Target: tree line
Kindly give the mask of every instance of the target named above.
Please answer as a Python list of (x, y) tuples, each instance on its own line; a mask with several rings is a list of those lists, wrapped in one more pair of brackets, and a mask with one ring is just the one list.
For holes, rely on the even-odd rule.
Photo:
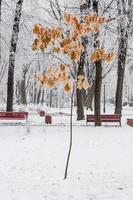
[[(133, 22), (133, 4), (132, 0), (117, 0), (117, 2), (111, 1), (103, 7), (102, 14), (101, 11), (101, 3), (96, 0), (88, 0), (79, 2), (79, 7), (71, 8), (70, 4), (66, 6), (61, 6), (59, 0), (49, 1), (50, 8), (48, 11), (59, 25), (62, 25), (62, 18), (64, 10), (71, 9), (71, 12), (76, 12), (77, 9), (81, 17), (82, 22), (82, 16), (87, 14), (93, 11), (98, 14), (107, 15), (108, 26), (104, 26), (105, 30), (109, 30), (111, 35), (114, 30), (110, 28), (109, 24), (115, 22), (117, 28), (115, 31), (117, 35), (117, 48), (115, 52), (115, 57), (117, 69), (117, 79), (115, 101), (115, 114), (122, 114), (122, 106), (124, 77), (126, 68), (126, 62), (129, 43), (132, 32)], [(7, 94), (6, 105), (7, 103), (6, 111), (12, 111), (13, 109), (14, 94), (21, 96), (20, 101), (23, 105), (27, 104), (27, 85), (29, 88), (29, 92), (30, 96), (34, 96), (32, 101), (35, 103), (44, 102), (45, 90), (41, 88), (37, 88), (35, 80), (34, 79), (32, 85), (28, 79), (33, 78), (35, 74), (41, 70), (40, 64), (41, 66), (40, 60), (45, 60), (48, 55), (44, 55), (44, 52), (35, 55), (38, 59), (36, 71), (30, 72), (31, 61), (23, 66), (22, 75), (22, 80), (15, 83), (14, 75), (15, 69), (15, 63), (17, 51), (17, 46), (19, 38), (20, 26), (21, 19), (23, 10), (23, 0), (19, 0), (16, 2), (16, 6), (14, 14), (14, 20), (12, 28), (12, 31), (9, 54), (9, 59), (7, 68), (8, 72), (7, 79)], [(89, 48), (94, 48), (95, 49), (103, 45), (99, 33), (93, 33), (91, 40), (89, 37), (85, 36), (82, 37), (82, 44), (84, 47), (84, 51), (81, 52), (80, 58), (78, 64), (78, 68), (77, 75), (82, 75), (87, 74), (89, 81), (91, 78), (92, 86), (90, 90), (89, 88), (87, 92), (83, 89), (77, 88), (75, 96), (75, 102), (77, 106), (77, 120), (84, 120), (84, 107), (92, 107), (92, 101), (94, 97), (94, 112), (96, 117), (96, 121), (95, 125), (100, 127), (101, 123), (100, 119), (101, 109), (101, 87), (103, 76), (103, 64), (101, 60), (96, 61), (93, 63), (86, 61), (88, 47)], [(58, 90), (57, 88), (55, 92), (55, 90), (48, 92), (47, 97), (48, 99), (50, 96), (49, 102), (52, 107), (52, 97)], [(0, 58), (1, 74), (4, 70), (3, 65), (1, 58), (1, 52), (0, 54)], [(2, 5), (3, 1), (1, 0), (0, 3), (0, 25), (1, 21)], [(115, 15), (111, 16), (112, 7), (115, 3)], [(108, 76), (112, 68), (106, 71), (105, 76)], [(61, 101), (57, 94), (57, 101), (58, 102), (54, 103), (59, 105), (58, 101)], [(62, 58), (58, 57), (54, 58), (59, 62)], [(89, 46), (91, 41), (91, 47)]]

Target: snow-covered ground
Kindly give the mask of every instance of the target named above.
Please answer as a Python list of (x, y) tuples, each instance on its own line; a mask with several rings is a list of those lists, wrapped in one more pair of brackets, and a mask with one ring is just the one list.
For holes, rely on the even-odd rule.
[(75, 116), (74, 114), (73, 141), (73, 146), (67, 180), (63, 179), (64, 175), (65, 165), (69, 143), (69, 116), (53, 116), (53, 125), (43, 126), (43, 119), (33, 112), (30, 117), (30, 129), (27, 133), (27, 126), (0, 126), (0, 199), (3, 200), (133, 200), (133, 128), (126, 125), (126, 117), (131, 116), (132, 112), (129, 112), (129, 115), (125, 113), (122, 127), (102, 127), (98, 128), (92, 127), (86, 127), (84, 121), (79, 123), (75, 121)]

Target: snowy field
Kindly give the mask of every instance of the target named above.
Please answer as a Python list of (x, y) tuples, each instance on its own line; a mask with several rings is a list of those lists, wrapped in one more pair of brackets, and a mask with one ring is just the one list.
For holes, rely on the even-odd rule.
[[(44, 122), (36, 115), (30, 117), (30, 121), (31, 125), (28, 134), (26, 126), (0, 126), (0, 199), (3, 200), (133, 200), (133, 128), (127, 126), (125, 122), (126, 114), (123, 120), (123, 127), (105, 127), (97, 128), (85, 126), (85, 122), (79, 125), (74, 122), (75, 124), (73, 128), (74, 133), (72, 154), (68, 174), (68, 180), (63, 180), (65, 165), (69, 143), (69, 126), (64, 122), (69, 122), (69, 116), (54, 117), (53, 123), (57, 120), (60, 125), (51, 126), (51, 125), (46, 126), (40, 125)], [(38, 127), (36, 123), (40, 124)]]

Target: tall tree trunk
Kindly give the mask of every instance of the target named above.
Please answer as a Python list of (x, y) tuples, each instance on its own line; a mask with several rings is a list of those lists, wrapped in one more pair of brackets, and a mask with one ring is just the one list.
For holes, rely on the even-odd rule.
[(125, 68), (127, 52), (128, 40), (127, 25), (125, 21), (126, 19), (126, 15), (125, 4), (124, 0), (122, 2), (119, 0), (118, 0), (117, 4), (118, 10), (119, 19), (118, 20), (118, 40), (119, 44), (118, 49), (118, 63), (117, 80), (117, 84), (115, 100), (115, 114), (121, 114), (122, 110), (122, 104), (123, 88), (124, 76), (125, 72)]
[(20, 100), (21, 94), (21, 83), (18, 79), (18, 81), (16, 81), (16, 90), (15, 91), (16, 103), (19, 104), (21, 103), (21, 98)]
[[(84, 92), (83, 90), (77, 89), (76, 93), (77, 97), (77, 120), (83, 120), (84, 118), (84, 100), (83, 96)], [(86, 54), (86, 50), (88, 43), (88, 37), (82, 37), (82, 45), (84, 46), (85, 50), (81, 53), (80, 60), (78, 65), (77, 76), (80, 75), (84, 75), (84, 69)], [(80, 12), (81, 16), (90, 8), (91, 2), (90, 0), (86, 0), (86, 3), (83, 4), (82, 1), (80, 7)]]
[(9, 62), (8, 74), (7, 91), (7, 106), (6, 110), (8, 111), (12, 111), (13, 109), (13, 104), (14, 88), (14, 71), (15, 63), (16, 51), (18, 39), (19, 29), (20, 20), (21, 18), (21, 14), (22, 10), (23, 0), (18, 0), (17, 5), (16, 3), (15, 15), (13, 27), (12, 34), (10, 49)]
[[(84, 104), (83, 99), (82, 90), (81, 90), (77, 88), (77, 93), (76, 91), (77, 99), (77, 120), (83, 120), (84, 118)], [(80, 58), (80, 60), (77, 72), (77, 76), (82, 75), (84, 75), (84, 65), (86, 53), (84, 52), (82, 52)]]
[(44, 101), (44, 93), (45, 95), (44, 90), (43, 88), (41, 100), (41, 104), (43, 105)]
[(27, 105), (26, 93), (26, 89), (25, 80), (24, 78), (21, 82), (21, 102), (23, 105)]
[(37, 104), (41, 103), (40, 102), (41, 95), (42, 91), (40, 87), (37, 95)]
[(89, 108), (92, 112), (93, 110), (93, 105), (92, 107), (94, 95), (95, 87), (95, 83), (94, 81), (92, 87), (88, 89), (88, 92), (85, 104), (86, 106), (87, 111)]
[[(101, 90), (102, 74), (102, 62), (100, 61), (96, 61), (95, 64), (96, 70), (95, 85), (95, 90), (94, 101), (94, 105), (95, 121), (95, 126), (101, 126)], [(98, 39), (99, 34), (95, 34), (94, 43), (94, 48), (99, 48), (100, 46), (100, 41)], [(93, 0), (93, 8), (94, 12), (96, 12), (98, 16), (98, 1), (97, 0)]]
[(101, 61), (96, 61), (95, 66), (96, 64), (96, 72), (95, 87), (95, 93), (94, 104), (95, 120), (95, 126), (101, 126), (101, 90), (102, 74), (102, 68)]
[(26, 76), (29, 69), (29, 65), (25, 65), (24, 64), (22, 73), (21, 88), (21, 102), (23, 105), (27, 105), (27, 101), (26, 88)]
[(122, 110), (122, 104), (123, 88), (124, 77), (125, 71), (126, 58), (127, 50), (128, 36), (126, 32), (126, 34), (123, 38), (122, 35), (119, 41), (119, 47), (118, 64), (118, 69), (117, 76), (118, 74), (117, 83), (116, 93), (115, 102), (115, 114), (121, 114)]
[(37, 100), (37, 87), (36, 82), (34, 82), (33, 93), (34, 94), (33, 97), (33, 103), (36, 104)]
[(51, 109), (52, 106), (52, 102), (53, 94), (53, 90), (51, 88), (50, 95), (50, 100), (49, 105)]
[(2, 49), (1, 44), (1, 10), (2, 4), (2, 0), (0, 0), (0, 68), (1, 66), (1, 47)]

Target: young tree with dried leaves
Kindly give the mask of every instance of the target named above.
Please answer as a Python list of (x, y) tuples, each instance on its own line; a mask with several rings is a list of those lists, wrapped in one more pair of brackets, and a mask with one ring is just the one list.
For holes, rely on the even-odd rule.
[[(69, 13), (65, 13), (64, 17), (64, 21), (66, 25), (66, 30), (63, 30), (63, 28), (57, 27), (55, 28), (43, 27), (39, 24), (36, 24), (33, 29), (33, 33), (34, 33), (36, 37), (33, 43), (32, 47), (33, 51), (49, 51), (54, 54), (59, 54), (66, 59), (67, 58), (72, 64), (62, 63), (58, 67), (48, 66), (46, 72), (35, 77), (42, 86), (46, 86), (50, 88), (58, 87), (60, 83), (63, 87), (64, 92), (71, 92), (71, 107), (70, 130), (70, 142), (69, 149), (68, 153), (64, 179), (68, 178), (67, 177), (68, 168), (70, 157), (72, 146), (72, 122), (73, 102), (73, 98), (75, 89), (77, 88), (81, 91), (83, 87), (86, 90), (91, 86), (84, 74), (77, 74), (78, 68), (78, 63), (80, 59), (81, 54), (84, 50), (84, 46), (82, 44), (82, 37), (89, 34), (93, 32), (95, 33), (99, 32), (100, 26), (106, 22), (105, 18), (97, 15), (96, 13), (92, 13), (88, 15), (82, 17), (82, 21), (78, 19), (78, 17)], [(107, 53), (101, 48), (99, 47), (94, 49), (94, 51), (88, 57), (92, 62), (96, 62), (101, 61), (110, 62), (113, 56), (113, 53)], [(73, 67), (75, 73), (72, 77), (71, 74)]]

